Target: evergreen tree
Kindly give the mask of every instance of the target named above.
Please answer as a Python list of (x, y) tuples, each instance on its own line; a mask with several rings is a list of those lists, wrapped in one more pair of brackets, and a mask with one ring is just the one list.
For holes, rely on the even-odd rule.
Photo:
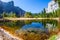
[(24, 16), (24, 17), (29, 18), (31, 18), (32, 17), (32, 13), (30, 12), (26, 12)]

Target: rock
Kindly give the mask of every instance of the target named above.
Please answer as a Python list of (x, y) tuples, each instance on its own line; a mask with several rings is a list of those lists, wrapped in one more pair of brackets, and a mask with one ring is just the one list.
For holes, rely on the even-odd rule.
[(6, 32), (4, 30), (0, 29), (0, 40), (20, 40), (18, 39), (13, 37)]
[[(14, 6), (14, 2), (12, 1), (8, 2), (4, 2), (0, 0), (0, 14), (4, 12), (9, 13), (11, 12), (16, 13), (17, 17), (20, 16), (18, 17), (23, 16), (24, 16), (25, 12), (24, 10), (16, 6)], [(1, 17), (1, 16), (0, 15), (0, 17)]]

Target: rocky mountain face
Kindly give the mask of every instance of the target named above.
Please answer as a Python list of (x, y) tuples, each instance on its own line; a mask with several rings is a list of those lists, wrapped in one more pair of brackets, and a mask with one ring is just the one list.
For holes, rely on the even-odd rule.
[(0, 14), (4, 12), (9, 13), (11, 12), (16, 13), (16, 14), (19, 18), (20, 16), (24, 16), (25, 12), (25, 11), (18, 7), (14, 6), (14, 2), (12, 1), (8, 2), (4, 2), (0, 1)]

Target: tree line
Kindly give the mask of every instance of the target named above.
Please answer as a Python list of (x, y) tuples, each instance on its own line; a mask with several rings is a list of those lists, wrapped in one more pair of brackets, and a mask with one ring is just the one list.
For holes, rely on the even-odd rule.
[(44, 7), (43, 11), (39, 12), (41, 13), (36, 13), (26, 12), (24, 16), (26, 18), (49, 18), (60, 17), (60, 9), (58, 9), (49, 13), (46, 13), (46, 11)]

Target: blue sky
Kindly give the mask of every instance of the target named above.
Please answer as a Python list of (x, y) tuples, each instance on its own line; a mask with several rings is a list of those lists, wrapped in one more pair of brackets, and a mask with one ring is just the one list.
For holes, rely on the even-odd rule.
[[(34, 13), (42, 12), (40, 11), (44, 9), (42, 8), (47, 8), (48, 4), (51, 0), (13, 0), (15, 5), (16, 6), (20, 7), (21, 8), (26, 11)], [(3, 0), (1, 1), (7, 2), (12, 1), (12, 0)]]

